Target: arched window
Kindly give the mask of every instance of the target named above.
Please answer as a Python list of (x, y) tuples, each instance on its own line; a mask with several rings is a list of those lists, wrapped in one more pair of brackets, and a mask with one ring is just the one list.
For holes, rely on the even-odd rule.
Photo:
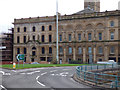
[(115, 26), (114, 25), (114, 21), (111, 21), (110, 24), (111, 27)]
[(53, 48), (49, 47), (49, 54), (52, 54), (52, 49)]
[(17, 54), (20, 54), (20, 48), (17, 48)]
[(25, 26), (24, 28), (24, 32), (26, 32), (27, 28)]
[(63, 52), (63, 48), (61, 46), (60, 48), (60, 54), (64, 53)]
[(42, 54), (45, 54), (45, 49), (46, 48), (42, 47)]
[(18, 32), (20, 32), (20, 28), (18, 26), (17, 31)]
[(82, 54), (82, 48), (80, 46), (78, 49), (78, 53), (81, 54)]
[(99, 47), (98, 49), (98, 53), (101, 54), (103, 53), (103, 51), (102, 47)]
[(72, 54), (72, 47), (69, 47), (69, 54)]
[(25, 47), (24, 49), (24, 54), (26, 54), (27, 53), (27, 49)]
[(49, 29), (50, 32), (52, 30), (52, 26), (50, 24)]
[(35, 26), (32, 28), (33, 30), (34, 33), (36, 29)]
[(46, 30), (45, 29), (44, 25), (43, 27), (42, 25), (42, 31)]
[(36, 47), (33, 47), (32, 50), (36, 50)]

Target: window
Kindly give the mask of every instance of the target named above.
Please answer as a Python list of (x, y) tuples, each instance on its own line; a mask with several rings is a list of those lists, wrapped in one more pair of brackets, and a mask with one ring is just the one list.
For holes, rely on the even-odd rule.
[(69, 34), (69, 41), (71, 41), (71, 34)]
[(52, 26), (50, 24), (49, 29), (50, 32), (52, 30)]
[(111, 32), (111, 40), (114, 40), (114, 32)]
[(110, 49), (110, 53), (113, 54), (115, 53), (115, 47), (113, 45)]
[(32, 28), (33, 30), (34, 33), (36, 29), (35, 26)]
[(17, 36), (17, 43), (20, 43), (20, 38), (21, 37)]
[(115, 26), (114, 25), (114, 21), (111, 21), (110, 24), (111, 27)]
[(24, 27), (24, 32), (26, 32), (26, 27)]
[(34, 48), (33, 46), (32, 50), (36, 50), (35, 46)]
[(61, 46), (60, 48), (60, 54), (64, 53), (63, 52), (63, 48)]
[(42, 35), (42, 42), (44, 42), (44, 35)]
[(62, 41), (62, 35), (59, 35), (59, 41)]
[(92, 47), (88, 47), (88, 53), (91, 54), (92, 52)]
[(20, 54), (20, 48), (17, 48), (17, 54)]
[(81, 34), (78, 34), (78, 39), (80, 42), (81, 38)]
[(88, 40), (92, 40), (91, 37), (91, 33), (88, 33)]
[(26, 43), (26, 36), (24, 36), (24, 43)]
[(69, 54), (72, 54), (72, 49), (73, 48), (69, 47)]
[(99, 47), (98, 49), (98, 53), (101, 54), (103, 53), (103, 51), (102, 47)]
[(35, 36), (33, 36), (33, 40), (35, 41)]
[(78, 53), (81, 54), (82, 54), (82, 48), (80, 46), (78, 49)]
[(52, 35), (49, 35), (49, 42), (52, 42)]
[(32, 58), (31, 61), (34, 62), (34, 58)]
[(102, 33), (99, 33), (99, 40), (102, 40)]
[(52, 54), (52, 49), (53, 48), (49, 47), (49, 54)]
[(43, 27), (42, 25), (42, 31), (46, 30), (45, 29), (44, 25)]
[(27, 53), (27, 49), (25, 47), (24, 49), (24, 54), (26, 54)]
[(20, 28), (18, 26), (17, 31), (18, 32), (20, 32)]
[(46, 48), (42, 47), (42, 54), (45, 54), (45, 49)]
[(32, 51), (32, 56), (35, 56), (36, 54), (36, 52), (34, 51)]

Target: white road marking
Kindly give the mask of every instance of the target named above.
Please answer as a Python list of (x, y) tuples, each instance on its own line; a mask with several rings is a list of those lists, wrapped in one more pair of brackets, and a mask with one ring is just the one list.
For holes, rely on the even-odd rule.
[(34, 71), (37, 72), (41, 72), (39, 71)]
[(41, 76), (37, 76), (36, 80), (39, 80), (37, 79)]
[(54, 71), (49, 71), (52, 72), (56, 72), (58, 70), (52, 70)]
[(1, 71), (0, 71), (0, 74), (1, 72), (4, 76), (5, 72)]
[(18, 72), (16, 70), (12, 70), (14, 72)]
[(0, 85), (0, 87), (4, 89), (5, 90), (7, 90), (4, 86)]
[(44, 87), (46, 86), (38, 81), (37, 82), (37, 83)]
[(44, 73), (40, 74), (43, 75), (47, 74), (47, 72), (46, 72)]
[(12, 75), (10, 73), (6, 73), (3, 75)]
[(73, 70), (71, 69), (63, 69), (64, 71), (67, 70)]
[(24, 74), (26, 73), (22, 73), (20, 74)]
[(53, 76), (56, 74), (51, 74)]

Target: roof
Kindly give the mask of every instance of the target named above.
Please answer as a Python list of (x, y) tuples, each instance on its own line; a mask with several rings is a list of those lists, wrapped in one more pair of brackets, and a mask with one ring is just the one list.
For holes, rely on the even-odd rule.
[(84, 14), (85, 13), (91, 13), (98, 12), (88, 7), (83, 10), (73, 14), (72, 15)]

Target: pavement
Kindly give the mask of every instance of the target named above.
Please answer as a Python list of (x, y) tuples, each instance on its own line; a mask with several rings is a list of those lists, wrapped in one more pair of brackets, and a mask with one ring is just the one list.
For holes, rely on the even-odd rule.
[[(0, 83), (0, 88), (4, 90), (14, 90), (16, 87), (16, 90), (20, 89), (21, 88), (27, 89), (28, 88), (32, 88), (34, 89), (41, 88), (40, 90), (43, 88), (49, 88), (49, 90), (56, 90), (56, 88), (62, 88), (67, 89), (76, 88), (76, 89), (83, 88), (92, 88), (83, 84), (77, 83), (79, 82), (74, 81), (72, 77), (75, 72), (75, 68), (77, 67), (72, 66), (74, 67), (52, 67), (40, 68), (26, 69), (16, 70), (0, 69), (0, 76), (2, 77), (1, 79), (2, 83)], [(64, 89), (60, 89), (62, 90)]]

